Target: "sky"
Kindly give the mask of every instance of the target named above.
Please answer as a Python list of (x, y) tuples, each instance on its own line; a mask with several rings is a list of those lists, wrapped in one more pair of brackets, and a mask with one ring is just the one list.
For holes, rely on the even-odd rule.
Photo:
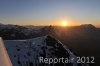
[(67, 21), (69, 24), (70, 25), (88, 24), (93, 24), (97, 26), (100, 26), (100, 0), (0, 0), (0, 23), (7, 24), (11, 24), (28, 25), (60, 25), (60, 22), (65, 21)]

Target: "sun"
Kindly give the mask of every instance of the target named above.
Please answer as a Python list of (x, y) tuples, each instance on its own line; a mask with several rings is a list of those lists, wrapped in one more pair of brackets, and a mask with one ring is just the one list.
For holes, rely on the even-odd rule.
[(63, 21), (62, 24), (62, 26), (68, 26), (68, 22), (67, 21)]

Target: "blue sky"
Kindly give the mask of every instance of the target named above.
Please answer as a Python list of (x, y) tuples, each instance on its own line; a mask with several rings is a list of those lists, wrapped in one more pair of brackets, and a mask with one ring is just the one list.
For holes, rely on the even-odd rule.
[(100, 23), (100, 0), (0, 0), (0, 23), (13, 24), (36, 24), (40, 25), (47, 24), (56, 23), (56, 24), (62, 20), (68, 20), (70, 24), (71, 23), (75, 24), (91, 23), (97, 25), (99, 25)]

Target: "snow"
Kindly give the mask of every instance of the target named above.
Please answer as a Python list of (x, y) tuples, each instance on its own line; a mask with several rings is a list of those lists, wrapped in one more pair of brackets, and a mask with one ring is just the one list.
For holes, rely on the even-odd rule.
[[(10, 58), (13, 65), (14, 66), (41, 66), (41, 64), (39, 62), (39, 57), (44, 56), (42, 57), (49, 58), (60, 57), (58, 56), (63, 57), (61, 56), (67, 57), (69, 54), (69, 58), (76, 58), (76, 57), (70, 50), (63, 45), (60, 41), (53, 38), (49, 36), (42, 36), (44, 37), (40, 37), (26, 40), (5, 40), (4, 42), (6, 49), (7, 47), (8, 54)], [(76, 62), (78, 60), (76, 59), (73, 61), (73, 65), (70, 66), (78, 66)], [(67, 64), (64, 64), (64, 66), (67, 66)], [(55, 64), (52, 65), (56, 66)], [(45, 65), (48, 66), (50, 65)], [(61, 66), (63, 66), (62, 64)]]

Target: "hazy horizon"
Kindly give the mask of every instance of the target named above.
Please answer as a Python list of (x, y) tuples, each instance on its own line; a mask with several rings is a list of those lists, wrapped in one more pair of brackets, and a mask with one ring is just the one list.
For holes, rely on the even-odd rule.
[(92, 24), (96, 26), (96, 27), (100, 27), (100, 0), (8, 0), (10, 1), (6, 0), (0, 0), (0, 23), (6, 24), (10, 24), (25, 25), (61, 25), (62, 22), (65, 21), (68, 23), (68, 26), (74, 26), (82, 24)]

